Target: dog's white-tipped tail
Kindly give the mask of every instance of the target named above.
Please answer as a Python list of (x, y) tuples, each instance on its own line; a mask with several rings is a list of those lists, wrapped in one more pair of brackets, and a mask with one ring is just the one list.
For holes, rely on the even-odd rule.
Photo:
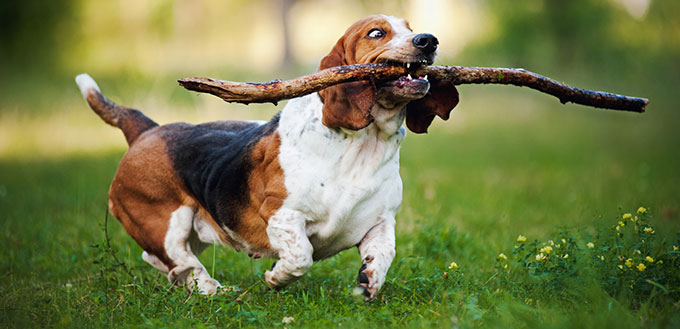
[(159, 125), (147, 117), (140, 111), (123, 106), (117, 105), (102, 95), (100, 90), (97, 84), (92, 77), (85, 73), (76, 76), (75, 80), (79, 88), (84, 99), (96, 114), (98, 114), (103, 121), (110, 125), (120, 128), (123, 132), (129, 145), (141, 134), (145, 131)]
[(90, 90), (93, 90), (100, 93), (99, 87), (95, 81), (88, 73), (82, 73), (76, 76), (75, 80), (81, 92), (82, 96), (86, 99), (88, 94)]

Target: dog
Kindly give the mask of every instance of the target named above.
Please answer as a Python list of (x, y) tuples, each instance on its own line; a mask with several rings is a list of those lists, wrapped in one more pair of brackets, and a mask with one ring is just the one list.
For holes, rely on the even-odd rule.
[[(122, 130), (129, 146), (118, 167), (109, 190), (109, 210), (144, 251), (141, 258), (167, 275), (170, 282), (204, 294), (215, 294), (222, 286), (211, 277), (197, 257), (210, 244), (228, 245), (255, 258), (264, 257), (277, 259), (272, 269), (264, 273), (265, 282), (274, 289), (279, 289), (305, 275), (314, 263), (356, 245), (362, 260), (354, 292), (369, 300), (375, 299), (395, 255), (395, 215), (402, 201), (402, 183), (399, 172), (399, 150), (406, 133), (403, 123), (414, 133), (425, 133), (436, 115), (445, 121), (458, 102), (458, 94), (453, 83), (431, 82), (425, 77), (408, 74), (387, 82), (358, 81), (336, 85), (306, 96), (290, 100), (284, 108), (268, 122), (224, 121), (199, 124), (175, 123), (160, 126), (140, 111), (115, 104), (102, 95), (95, 81), (88, 74), (80, 74), (76, 81), (86, 102), (103, 121)], [(420, 66), (433, 64), (439, 43), (434, 35), (413, 33), (406, 19), (374, 14), (351, 25), (320, 64), (319, 69), (351, 64), (382, 63), (405, 66), (413, 73)]]

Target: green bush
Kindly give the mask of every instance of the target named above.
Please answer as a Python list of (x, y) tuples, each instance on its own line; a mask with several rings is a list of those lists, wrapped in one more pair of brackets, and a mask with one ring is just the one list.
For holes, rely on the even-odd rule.
[(520, 235), (512, 252), (507, 255), (502, 253), (497, 256), (496, 270), (500, 278), (499, 283), (520, 296), (525, 296), (527, 301), (533, 301), (534, 293), (548, 294), (559, 297), (574, 297), (569, 289), (579, 282), (594, 282), (602, 287), (611, 297), (628, 299), (631, 308), (640, 308), (644, 303), (672, 304), (680, 301), (680, 263), (678, 247), (680, 243), (678, 235), (673, 243), (658, 238), (654, 228), (649, 221), (649, 213), (646, 208), (641, 207), (634, 213), (624, 213), (612, 224), (596, 222), (594, 235), (583, 231), (573, 233), (569, 230), (560, 231), (554, 238), (544, 242), (536, 240), (528, 242), (526, 236)]

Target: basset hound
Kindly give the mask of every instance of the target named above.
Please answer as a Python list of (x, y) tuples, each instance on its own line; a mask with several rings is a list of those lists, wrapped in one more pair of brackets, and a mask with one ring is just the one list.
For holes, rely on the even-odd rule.
[[(445, 120), (458, 101), (458, 94), (453, 84), (428, 82), (427, 77), (407, 75), (384, 83), (362, 81), (340, 84), (306, 96), (290, 100), (284, 108), (268, 122), (223, 121), (199, 124), (175, 123), (160, 126), (137, 110), (115, 104), (102, 95), (95, 81), (88, 74), (80, 74), (76, 81), (86, 102), (105, 122), (122, 130), (130, 148), (123, 157), (110, 187), (108, 205), (111, 212), (143, 250), (142, 259), (166, 274), (170, 282), (207, 294), (214, 294), (221, 287), (196, 257), (210, 244), (228, 245), (253, 257), (269, 257), (278, 260), (263, 276), (271, 288), (281, 288), (306, 274), (314, 262), (334, 255), (348, 248), (357, 247), (362, 260), (355, 292), (369, 300), (376, 297), (395, 254), (395, 216), (402, 200), (402, 183), (399, 172), (399, 148), (406, 134), (403, 122), (414, 133), (424, 133), (436, 115)], [(439, 42), (432, 34), (415, 34), (404, 19), (375, 14), (354, 23), (322, 60), (319, 69), (342, 65), (385, 62), (412, 68), (433, 64)]]

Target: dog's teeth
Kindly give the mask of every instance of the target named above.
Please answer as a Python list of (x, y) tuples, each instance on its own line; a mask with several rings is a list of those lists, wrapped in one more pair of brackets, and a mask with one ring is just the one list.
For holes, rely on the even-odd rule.
[(412, 76), (409, 74), (408, 73), (407, 78), (408, 80), (412, 80)]
[(427, 81), (428, 81), (428, 76), (426, 75), (422, 78)]

